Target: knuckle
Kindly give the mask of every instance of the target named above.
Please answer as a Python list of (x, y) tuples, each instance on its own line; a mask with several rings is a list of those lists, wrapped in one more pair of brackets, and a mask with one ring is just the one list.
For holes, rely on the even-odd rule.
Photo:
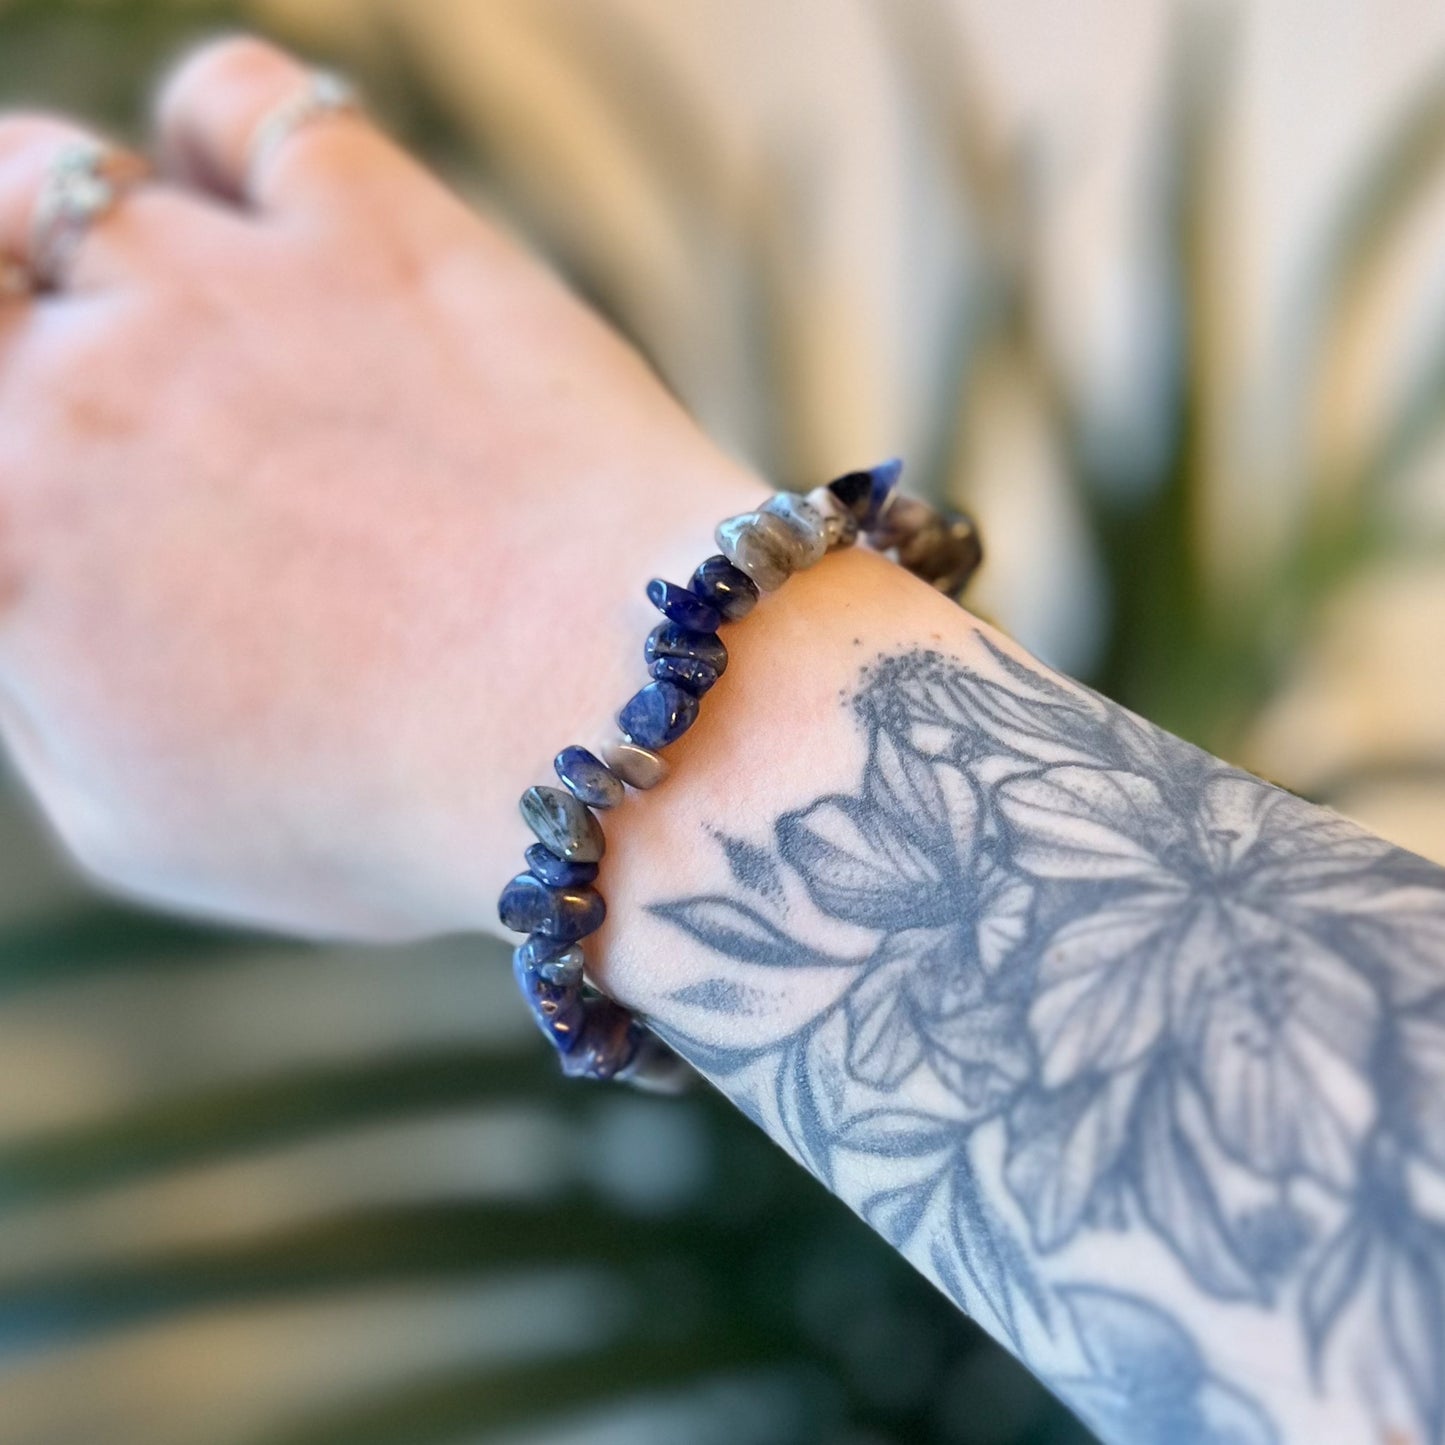
[(28, 401), (39, 401), (46, 396), (85, 391), (107, 386), (113, 380), (118, 326), (101, 317), (87, 318), (88, 325), (46, 330), (35, 336), (26, 356), (24, 374), (15, 376), (16, 383), (24, 383)]
[(35, 149), (74, 139), (83, 132), (76, 124), (59, 115), (38, 111), (0, 114), (0, 164), (14, 156)]
[(24, 413), (32, 447), (45, 448), (115, 438), (134, 430), (133, 401), (137, 389), (129, 380), (133, 368), (109, 327), (99, 326), (59, 343), (39, 344), (30, 347), (23, 382), (17, 381), (17, 393), (7, 397), (11, 409)]
[(278, 74), (294, 71), (298, 62), (278, 47), (251, 34), (235, 34), (208, 41), (193, 51), (181, 61), (163, 89), (162, 112), (188, 106), (193, 98), (199, 98), (218, 88), (230, 89), (270, 83)]
[(403, 230), (383, 227), (347, 246), (344, 253), (317, 246), (302, 262), (314, 284), (344, 289), (349, 294), (385, 299), (392, 306), (403, 306), (424, 298), (434, 266), (430, 253)]

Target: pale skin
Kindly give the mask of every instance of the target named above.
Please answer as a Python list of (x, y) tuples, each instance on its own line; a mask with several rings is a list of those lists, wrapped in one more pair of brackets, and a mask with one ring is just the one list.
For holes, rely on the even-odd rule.
[[(1208, 759), (1067, 683), (878, 556), (834, 555), (726, 633), (732, 661), (694, 730), (668, 750), (675, 775), (610, 818), (602, 886), (611, 917), (588, 951), (597, 982), (647, 1015), (768, 1130), (1078, 1408), (1109, 1442), (1439, 1440), (1445, 1274), (1445, 1130), (1432, 1111), (1445, 1070), (1445, 885), (1438, 870)], [(0, 302), (0, 725), (15, 761), (62, 844), (98, 882), (147, 903), (322, 938), (385, 940), (495, 928), (494, 901), (528, 841), (514, 801), (564, 743), (595, 741), (639, 679), (647, 576), (687, 577), (719, 518), (757, 504), (766, 484), (709, 442), (631, 351), (544, 269), (356, 116), (308, 126), (248, 175), (248, 144), (263, 116), (303, 81), (300, 62), (261, 43), (236, 39), (198, 52), (166, 83), (157, 112), (157, 175), (94, 228), (56, 293)], [(78, 124), (49, 116), (0, 118), (0, 249), (23, 262), (39, 177)]]

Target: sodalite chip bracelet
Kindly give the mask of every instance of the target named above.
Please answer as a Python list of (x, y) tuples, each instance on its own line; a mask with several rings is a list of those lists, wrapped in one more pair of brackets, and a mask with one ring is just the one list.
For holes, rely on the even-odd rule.
[(498, 904), (503, 926), (529, 936), (514, 952), (514, 973), (540, 1029), (556, 1048), (566, 1074), (601, 1079), (620, 1079), (654, 1088), (676, 1087), (688, 1077), (687, 1066), (637, 1018), (588, 984), (581, 940), (601, 927), (607, 909), (594, 885), (606, 845), (598, 815), (623, 803), (627, 789), (648, 790), (664, 780), (669, 766), (658, 751), (677, 740), (697, 719), (701, 699), (726, 670), (728, 655), (717, 629), (748, 616), (763, 593), (777, 590), (788, 577), (861, 538), (946, 594), (958, 596), (983, 558), (977, 530), (967, 515), (945, 513), (895, 491), (902, 465), (896, 460), (848, 474), (805, 495), (781, 491), (756, 510), (721, 522), (714, 535), (721, 552), (702, 561), (685, 587), (653, 578), (645, 593), (664, 618), (647, 637), (642, 651), (651, 679), (622, 707), (617, 719), (621, 734), (597, 755), (578, 745), (567, 746), (553, 762), (561, 786), (528, 787), (520, 801), (521, 814), (538, 841), (526, 850), (527, 870), (506, 884)]

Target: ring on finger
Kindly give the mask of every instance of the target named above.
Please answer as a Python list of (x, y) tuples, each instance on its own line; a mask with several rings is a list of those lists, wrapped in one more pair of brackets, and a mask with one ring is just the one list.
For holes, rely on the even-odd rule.
[(73, 256), (89, 230), (115, 207), (127, 191), (146, 177), (149, 168), (143, 158), (126, 149), (84, 139), (61, 147), (47, 167), (33, 212), (29, 272), (34, 289), (54, 289), (62, 285)]
[(257, 124), (248, 147), (246, 170), (248, 193), (254, 193), (258, 180), (272, 163), (280, 150), (297, 132), (316, 122), (340, 115), (357, 114), (362, 108), (357, 88), (341, 74), (318, 68), (310, 72), (298, 88), (269, 111)]

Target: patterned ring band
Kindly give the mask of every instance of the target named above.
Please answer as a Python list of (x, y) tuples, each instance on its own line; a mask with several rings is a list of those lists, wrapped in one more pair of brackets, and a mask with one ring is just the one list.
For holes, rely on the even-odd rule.
[(329, 70), (313, 70), (299, 87), (261, 119), (251, 137), (246, 163), (247, 189), (253, 195), (258, 180), (272, 163), (281, 149), (297, 132), (318, 121), (339, 115), (360, 113), (361, 106), (357, 89), (344, 77)]
[(149, 167), (143, 158), (133, 152), (96, 141), (81, 140), (62, 147), (53, 158), (42, 181), (31, 223), (29, 273), (33, 289), (55, 289), (62, 285), (72, 260), (89, 229), (116, 206), (125, 193), (149, 175)]
[(629, 790), (648, 790), (665, 779), (670, 765), (658, 752), (681, 736), (697, 719), (702, 698), (724, 672), (729, 654), (717, 630), (748, 615), (762, 596), (833, 551), (862, 541), (949, 596), (958, 596), (983, 558), (973, 521), (895, 492), (902, 463), (893, 461), (842, 477), (805, 495), (780, 491), (754, 511), (725, 520), (715, 532), (719, 552), (703, 561), (683, 587), (659, 578), (648, 583), (645, 594), (663, 617), (647, 638), (642, 652), (651, 679), (619, 710), (617, 735), (599, 749), (600, 756), (576, 744), (558, 752), (553, 766), (562, 787), (534, 786), (523, 792), (519, 810), (537, 841), (526, 850), (527, 871), (514, 877), (500, 894), (499, 916), (504, 928), (529, 935), (514, 952), (514, 973), (534, 1018), (569, 1075), (671, 1089), (688, 1080), (687, 1066), (640, 1020), (589, 985), (581, 941), (601, 928), (607, 910), (601, 893), (593, 886), (606, 845), (598, 813), (620, 805)]

